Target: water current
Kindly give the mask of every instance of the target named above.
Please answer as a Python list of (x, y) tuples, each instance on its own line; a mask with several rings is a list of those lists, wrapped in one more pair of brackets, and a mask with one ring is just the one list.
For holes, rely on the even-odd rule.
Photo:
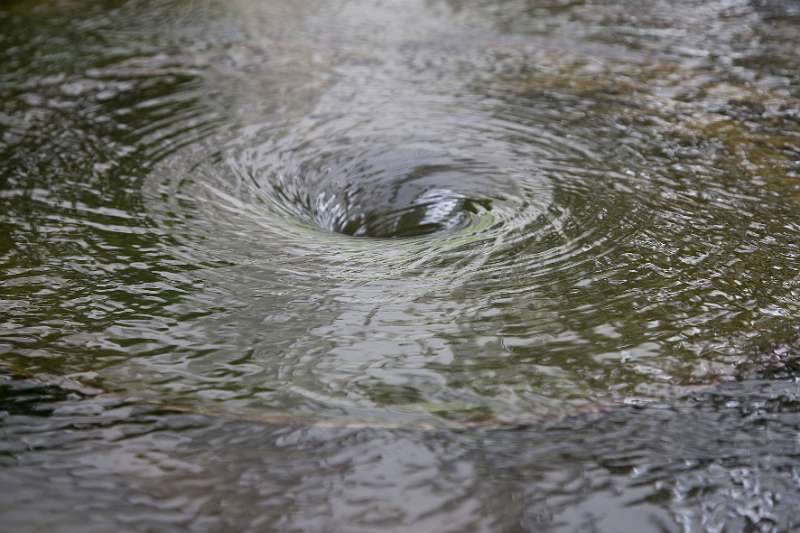
[(800, 4), (789, 0), (642, 1), (486, 0), (19, 0), (0, 3), (0, 487), (0, 531), (787, 531), (800, 527), (800, 77)]

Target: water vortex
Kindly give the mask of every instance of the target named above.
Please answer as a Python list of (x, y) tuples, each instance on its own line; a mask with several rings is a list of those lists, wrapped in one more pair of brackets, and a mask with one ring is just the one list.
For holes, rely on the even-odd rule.
[(585, 2), (561, 0), (125, 0), (5, 0), (0, 9), (0, 487), (0, 523), (10, 530), (165, 530), (502, 531), (799, 530), (798, 438), (800, 395), (796, 378), (800, 308), (800, 62), (796, 0)]

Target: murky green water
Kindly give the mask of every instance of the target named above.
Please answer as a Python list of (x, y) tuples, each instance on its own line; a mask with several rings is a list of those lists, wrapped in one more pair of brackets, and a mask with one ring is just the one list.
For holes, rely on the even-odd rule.
[(800, 394), (797, 332), (800, 295), (800, 5), (792, 1), (637, 2), (405, 0), (265, 1), (160, 0), (122, 1), (43, 0), (0, 3), (0, 487), (0, 529), (12, 531), (787, 531), (800, 526)]

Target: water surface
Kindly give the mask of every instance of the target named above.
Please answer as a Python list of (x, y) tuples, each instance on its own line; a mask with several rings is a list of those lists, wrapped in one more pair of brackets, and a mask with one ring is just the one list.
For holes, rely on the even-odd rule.
[(41, 1), (5, 2), (0, 11), (0, 479), (21, 490), (0, 497), (0, 515), (17, 530), (344, 530), (784, 531), (800, 525), (800, 482), (796, 320), (800, 306), (800, 76), (799, 7), (791, 1), (648, 2), (418, 1)]

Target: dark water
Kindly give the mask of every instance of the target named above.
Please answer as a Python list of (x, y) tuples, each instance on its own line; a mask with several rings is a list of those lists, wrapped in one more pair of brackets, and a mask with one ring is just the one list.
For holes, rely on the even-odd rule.
[(0, 521), (2, 531), (789, 531), (800, 526), (800, 122), (800, 3), (789, 1), (636, 2), (482, 1), (31, 0), (0, 3)]

